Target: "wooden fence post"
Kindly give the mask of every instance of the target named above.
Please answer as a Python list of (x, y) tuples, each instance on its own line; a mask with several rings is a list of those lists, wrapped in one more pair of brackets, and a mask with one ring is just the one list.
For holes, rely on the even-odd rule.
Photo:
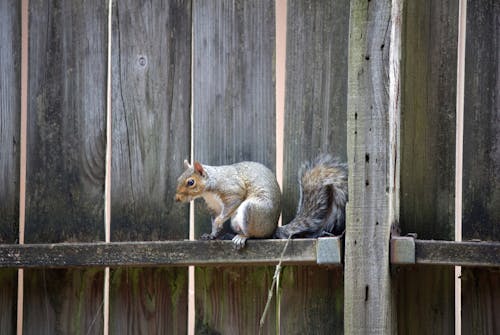
[(399, 121), (400, 89), (399, 76), (401, 9), (401, 0), (379, 2), (361, 1), (351, 1), (349, 48), (347, 121), (348, 127), (347, 139), (348, 145), (347, 151), (349, 167), (349, 202), (347, 212), (347, 222), (345, 250), (345, 277), (344, 322), (346, 334), (384, 334), (395, 333), (396, 324), (389, 267), (389, 242), (392, 225), (398, 220), (399, 194)]

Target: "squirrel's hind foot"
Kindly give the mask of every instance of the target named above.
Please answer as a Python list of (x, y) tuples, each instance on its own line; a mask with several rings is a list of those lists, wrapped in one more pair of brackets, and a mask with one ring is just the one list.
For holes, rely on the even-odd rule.
[(232, 238), (234, 248), (237, 250), (239, 250), (245, 247), (246, 243), (246, 240), (249, 238), (245, 236), (240, 234), (236, 234), (238, 235), (235, 235), (233, 239)]

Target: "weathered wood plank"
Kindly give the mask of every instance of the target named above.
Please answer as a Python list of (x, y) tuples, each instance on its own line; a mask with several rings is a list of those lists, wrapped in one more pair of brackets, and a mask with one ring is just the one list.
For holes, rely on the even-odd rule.
[(106, 9), (100, 0), (92, 3), (37, 0), (30, 2), (29, 77), (27, 159), (26, 242), (57, 242), (74, 240), (89, 241), (104, 239), (103, 210), (105, 109), (106, 55)]
[(346, 145), (347, 63), (349, 16), (349, 1), (340, 1), (328, 2), (305, 0), (296, 0), (287, 2), (287, 42), (286, 75), (285, 120), (284, 142), (283, 219), (284, 224), (290, 222), (295, 215), (298, 201), (298, 192), (297, 173), (302, 162), (313, 159), (320, 153), (331, 153), (346, 161)]
[[(465, 242), (445, 241), (423, 240), (414, 240), (410, 239), (413, 243), (408, 244), (408, 238), (394, 237), (391, 240), (391, 264), (418, 264), (467, 266), (500, 267), (500, 242)], [(407, 259), (410, 253), (413, 253), (412, 261)]]
[(120, 268), (112, 270), (111, 277), (110, 294), (113, 298), (110, 307), (110, 315), (113, 320), (110, 330), (110, 334), (186, 334), (187, 318), (186, 298), (187, 286), (187, 271), (183, 268), (153, 268), (149, 269), (139, 268)]
[[(463, 239), (477, 239), (489, 241), (500, 241), (500, 155), (500, 64), (499, 60), (500, 56), (500, 2), (492, 0), (468, 1), (467, 7), (465, 77), (464, 118), (463, 199), (463, 217), (462, 233)], [(462, 334), (500, 334), (500, 276), (498, 272), (479, 269), (463, 269), (462, 276)]]
[[(302, 162), (313, 159), (320, 153), (330, 153), (345, 161), (347, 141), (346, 137), (347, 65), (349, 18), (349, 1), (321, 1), (296, 0), (287, 2), (287, 33), (284, 148), (283, 195), (283, 224), (290, 222), (295, 217), (298, 201), (298, 185), (297, 178), (298, 170)], [(285, 267), (280, 280), (280, 330), (282, 334), (339, 333), (343, 332), (343, 281), (342, 270), (311, 266)]]
[(403, 233), (416, 232), (420, 239), (453, 239), (454, 209), (454, 188), (456, 81), (457, 33), (458, 1), (451, 0), (438, 3), (428, 1), (409, 2), (405, 5), (403, 47), (403, 77), (401, 148), (402, 161), (401, 172), (401, 226)]
[[(274, 267), (236, 267), (232, 266), (223, 268), (211, 267), (197, 267), (195, 272), (196, 280), (196, 334), (259, 334), (259, 321), (267, 300), (267, 291), (271, 285)], [(264, 334), (272, 334), (275, 332), (268, 330), (275, 327), (276, 319), (273, 306), (271, 306), (267, 316)]]
[(462, 273), (462, 334), (496, 334), (500, 333), (500, 274), (497, 269), (465, 269)]
[(423, 264), (461, 265), (466, 266), (500, 266), (500, 243), (485, 243), (483, 242), (459, 243), (439, 241), (416, 241), (416, 262)]
[[(112, 96), (112, 134), (111, 241), (174, 239), (182, 239), (188, 236), (188, 209), (175, 204), (173, 200), (177, 176), (182, 172), (182, 161), (190, 152), (191, 35), (191, 1), (115, 1), (113, 7)], [(187, 300), (187, 269), (170, 269), (150, 268), (127, 271), (113, 270), (111, 275), (110, 302), (110, 333), (122, 334), (153, 333), (152, 328), (163, 333), (176, 334), (186, 334)]]
[[(45, 268), (78, 267), (159, 266), (216, 265), (237, 265), (242, 264), (253, 265), (278, 264), (286, 240), (249, 240), (247, 247), (239, 251), (235, 251), (231, 241), (158, 241), (152, 242), (68, 243), (50, 244), (0, 245), (0, 267), (41, 267)], [(283, 264), (317, 264), (317, 249), (318, 239), (296, 239), (291, 241), (284, 255)], [(342, 243), (342, 239), (335, 239), (334, 243)]]
[(404, 268), (398, 267), (394, 272), (393, 280), (398, 283), (395, 287), (398, 303), (397, 315), (398, 319), (398, 334), (454, 334), (454, 295), (447, 292), (454, 291), (454, 274), (453, 267), (449, 266), (445, 267), (425, 266), (410, 266)]
[[(193, 87), (194, 159), (210, 165), (227, 164), (245, 160), (259, 161), (273, 170), (275, 165), (275, 89), (274, 77), (275, 35), (275, 1), (258, 1), (224, 0), (220, 1), (193, 1)], [(196, 328), (226, 334), (257, 334), (260, 318), (267, 300), (267, 291), (272, 280), (273, 268), (260, 268), (252, 269), (233, 267), (218, 271), (208, 268), (198, 268), (195, 277), (196, 291), (195, 295), (197, 316)], [(210, 219), (201, 202), (196, 207), (195, 218), (196, 223), (195, 236), (210, 231)], [(275, 333), (275, 308), (273, 304), (269, 310), (263, 333)], [(223, 308), (223, 312), (211, 307), (214, 303)]]
[[(456, 64), (457, 55), (458, 1), (454, 0), (438, 2), (427, 0), (405, 2), (403, 21), (402, 95), (401, 148), (401, 177), (400, 222), (403, 235), (410, 232), (418, 233), (418, 239), (453, 239), (454, 225), (454, 174), (455, 152)], [(454, 294), (453, 267), (434, 267), (432, 268), (410, 268), (398, 270), (397, 283), (397, 296), (398, 330), (399, 334), (454, 334)], [(422, 302), (409, 308), (408, 299), (415, 299)]]
[(190, 143), (191, 25), (191, 1), (134, 1), (115, 1), (113, 18), (112, 85), (112, 216), (111, 241), (181, 239), (188, 237), (188, 208), (173, 202), (177, 177), (183, 170), (182, 162), (190, 153)]
[[(195, 1), (193, 7), (193, 48), (194, 56), (193, 70), (194, 154), (195, 159), (211, 165), (227, 164), (245, 160), (259, 161), (274, 170), (275, 162), (275, 125), (274, 66), (273, 62), (275, 42), (274, 7), (273, 2), (250, 2), (238, 0), (211, 1)], [(199, 232), (210, 232), (210, 226), (204, 224)]]
[[(19, 195), (19, 168), (20, 118), (20, 70), (21, 48), (21, 4), (18, 0), (0, 1), (0, 40), (2, 44), (0, 51), (0, 169), (0, 177), (0, 243), (14, 243), (18, 237)], [(16, 271), (9, 269), (1, 269), (0, 274), (0, 335), (14, 334), (16, 329), (16, 302), (17, 280)]]
[(464, 118), (464, 174), (463, 181), (464, 185), (463, 208), (463, 239), (500, 240), (500, 171), (500, 87), (499, 81), (500, 71), (500, 25), (498, 21), (500, 14), (500, 5), (497, 1), (490, 0), (472, 2), (467, 8), (467, 33), (465, 79)]
[(17, 286), (17, 271), (14, 269), (0, 269), (0, 326), (1, 324), (0, 333), (2, 335), (12, 335), (16, 333), (16, 318)]
[[(74, 241), (96, 241), (104, 238), (103, 216), (105, 112), (106, 21), (106, 8), (103, 2), (33, 0), (29, 2), (29, 81), (28, 88), (26, 216), (25, 242), (29, 243)], [(102, 313), (100, 309), (102, 298), (102, 271), (89, 269), (84, 271), (65, 270), (55, 271), (26, 271), (24, 275), (24, 334), (67, 334), (91, 332), (102, 332)]]
[(71, 270), (36, 270), (26, 269), (24, 273), (24, 298), (24, 315), (23, 334), (101, 334), (103, 330), (102, 305), (102, 299), (104, 272), (99, 269)]
[(0, 177), (0, 243), (11, 243), (17, 240), (18, 232), (19, 198), (19, 180), (20, 106), (20, 75), (21, 41), (20, 3), (14, 0), (9, 1), (2, 1), (0, 5), (0, 41), (2, 41), (2, 47), (0, 51), (0, 123), (1, 127), (0, 136), (0, 147), (2, 151), (0, 162), (0, 169), (2, 173)]
[(396, 322), (392, 305), (392, 291), (389, 267), (389, 240), (392, 226), (397, 218), (394, 214), (394, 199), (397, 195), (396, 177), (398, 153), (389, 140), (395, 137), (393, 126), (399, 123), (399, 111), (394, 107), (400, 99), (397, 90), (393, 91), (391, 85), (399, 85), (398, 81), (392, 82), (391, 75), (396, 74), (395, 80), (400, 69), (393, 67), (400, 63), (393, 59), (389, 62), (391, 48), (400, 48), (392, 39), (392, 24), (401, 23), (401, 17), (397, 16), (391, 23), (391, 1), (373, 2), (355, 1), (351, 3), (350, 16), (349, 63), (348, 75), (347, 132), (349, 175), (349, 201), (347, 211), (344, 308), (345, 332), (349, 334), (389, 334), (395, 332)]
[(330, 267), (306, 266), (286, 266), (282, 273), (280, 285), (280, 330), (281, 334), (342, 334), (344, 331), (343, 309), (344, 311), (344, 288), (343, 273), (342, 269)]

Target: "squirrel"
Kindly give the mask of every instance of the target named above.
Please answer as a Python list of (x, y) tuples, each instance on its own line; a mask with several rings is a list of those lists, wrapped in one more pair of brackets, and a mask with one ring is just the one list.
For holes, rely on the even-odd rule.
[(231, 217), (231, 227), (236, 234), (232, 240), (236, 249), (240, 249), (244, 247), (248, 238), (265, 238), (272, 237), (277, 225), (281, 210), (281, 192), (275, 176), (270, 169), (257, 162), (242, 162), (231, 165), (219, 166), (210, 166), (196, 162), (192, 165), (184, 159), (185, 170), (177, 180), (177, 188), (175, 198), (176, 202), (189, 202), (200, 197), (204, 199), (212, 215), (212, 232), (201, 236), (201, 240), (211, 240), (220, 238), (223, 234), (223, 223)]
[(293, 237), (314, 238), (324, 236), (337, 236), (342, 234), (345, 229), (345, 207), (348, 200), (347, 165), (339, 162), (339, 160), (327, 154), (321, 154), (314, 161), (304, 163), (299, 170), (299, 202), (296, 217), (289, 223), (276, 229), (274, 237), (283, 239)]

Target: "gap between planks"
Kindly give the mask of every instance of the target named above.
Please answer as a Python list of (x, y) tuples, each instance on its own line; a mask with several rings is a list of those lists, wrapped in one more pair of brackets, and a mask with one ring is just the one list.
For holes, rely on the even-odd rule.
[[(28, 37), (29, 31), (29, 0), (22, 0), (21, 5), (21, 92), (20, 145), (20, 175), (19, 198), (19, 244), (24, 244), (26, 197), (26, 160), (27, 138), (27, 121), (28, 87), (28, 53), (29, 41)], [(16, 331), (17, 335), (23, 335), (23, 329), (24, 293), (24, 273), (23, 269), (18, 269), (18, 285), (17, 308), (17, 320)]]
[[(105, 242), (110, 243), (111, 209), (111, 179), (112, 163), (111, 159), (112, 131), (111, 125), (112, 101), (112, 80), (111, 76), (112, 70), (112, 10), (113, 0), (108, 0), (108, 33), (107, 64), (106, 103), (106, 144), (105, 177), (105, 198), (104, 209), (105, 215), (104, 219), (105, 237)], [(110, 308), (109, 303), (110, 275), (110, 268), (106, 266), (104, 276), (103, 299), (103, 335), (109, 335), (109, 312)]]
[[(458, 35), (457, 52), (457, 80), (456, 113), (456, 149), (455, 172), (455, 241), (462, 241), (462, 202), (463, 170), (463, 129), (464, 107), (465, 63), (466, 41), (466, 28), (467, 6), (467, 0), (460, 0), (459, 5)], [(456, 265), (455, 270), (455, 335), (461, 335), (462, 320), (461, 317), (461, 267)]]

